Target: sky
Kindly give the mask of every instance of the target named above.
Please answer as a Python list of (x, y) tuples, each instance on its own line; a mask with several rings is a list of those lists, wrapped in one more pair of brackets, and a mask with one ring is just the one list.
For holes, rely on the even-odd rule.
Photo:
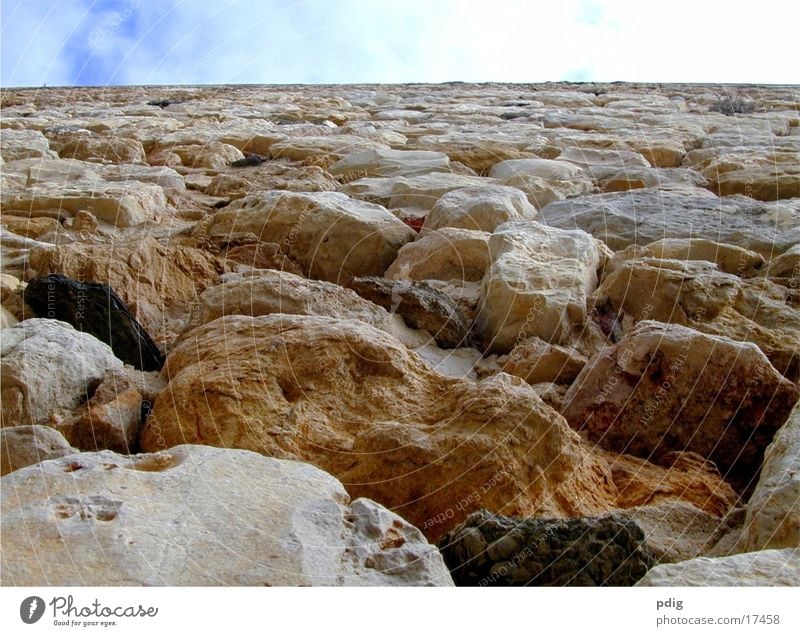
[(746, 3), (703, 0), (547, 0), (131, 0), (0, 0), (0, 86), (42, 86), (263, 83), (329, 83), (615, 81), (771, 83), (800, 83), (797, 48), (800, 25), (800, 1), (762, 0)]

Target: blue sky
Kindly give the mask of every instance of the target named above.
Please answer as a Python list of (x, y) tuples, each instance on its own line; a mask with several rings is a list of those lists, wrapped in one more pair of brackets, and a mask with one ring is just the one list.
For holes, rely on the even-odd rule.
[(527, 0), (0, 0), (1, 53), (0, 82), (2, 86), (243, 83), (323, 83), (481, 81), (526, 82), (570, 80), (597, 81), (663, 81), (800, 83), (796, 51), (800, 18), (799, 2), (759, 0), (744, 10), (739, 3), (681, 0), (650, 2), (643, 0)]

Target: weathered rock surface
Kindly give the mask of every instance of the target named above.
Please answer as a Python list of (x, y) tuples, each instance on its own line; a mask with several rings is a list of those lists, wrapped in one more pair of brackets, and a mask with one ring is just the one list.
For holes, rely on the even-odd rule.
[(455, 302), (445, 294), (423, 282), (390, 280), (377, 277), (363, 277), (354, 279), (348, 284), (358, 295), (391, 312), (402, 316), (409, 327), (428, 331), (440, 346), (447, 349), (471, 346), (470, 324)]
[(434, 232), (427, 232), (416, 240), (403, 246), (399, 251), (396, 259), (386, 271), (386, 277), (395, 280), (432, 280), (466, 282), (478, 282), (482, 280), (491, 260), (488, 241), (490, 237), (490, 233), (454, 228), (443, 228)]
[(70, 444), (83, 451), (109, 450), (129, 454), (138, 451), (138, 440), (144, 416), (148, 411), (146, 405), (151, 403), (154, 396), (151, 392), (148, 402), (143, 394), (151, 383), (144, 384), (135, 375), (135, 371), (127, 371), (129, 367), (122, 371), (115, 370), (105, 376), (89, 399), (71, 413), (57, 419), (51, 425), (63, 434)]
[(796, 198), (782, 203), (782, 208), (758, 203), (744, 196), (718, 197), (706, 190), (688, 187), (676, 188), (669, 189), (647, 188), (618, 193), (600, 194), (553, 202), (541, 210), (542, 219), (549, 225), (565, 229), (579, 228), (601, 240), (613, 249), (620, 250), (631, 244), (644, 245), (666, 238), (701, 238), (742, 246), (766, 256), (783, 252), (800, 241), (800, 203)]
[[(273, 315), (260, 317), (228, 316), (188, 332), (170, 353), (164, 371), (170, 383), (158, 397), (141, 437), (142, 449), (149, 452), (185, 442), (245, 448), (275, 457), (307, 460), (339, 477), (354, 496), (368, 496), (396, 510), (434, 538), (480, 506), (521, 514), (575, 515), (599, 511), (617, 496), (604, 471), (556, 413), (544, 405), (528, 386), (507, 376), (497, 376), (478, 384), (441, 376), (390, 336), (360, 322), (316, 317)], [(466, 498), (469, 505), (458, 511), (454, 505)]]
[(509, 222), (497, 228), (489, 240), (492, 262), (482, 282), (481, 312), (478, 320), (487, 347), (496, 352), (506, 352), (522, 341), (533, 335), (553, 344), (563, 343), (574, 326), (586, 321), (586, 300), (597, 284), (597, 270), (600, 265), (600, 255), (592, 237), (579, 230), (562, 230), (531, 222)]
[(706, 261), (684, 261), (648, 258), (633, 258), (620, 262), (604, 279), (594, 297), (596, 311), (622, 323), (623, 330), (629, 329), (633, 322), (648, 319), (690, 326), (705, 333), (726, 336), (736, 340), (755, 343), (765, 353), (777, 370), (791, 380), (800, 379), (800, 311), (792, 307), (787, 289), (756, 279), (745, 280), (719, 271)]
[(644, 576), (655, 561), (645, 543), (643, 530), (634, 522), (623, 516), (565, 519), (522, 519), (496, 515), (484, 509), (472, 514), (462, 523), (440, 539), (438, 544), (457, 585), (500, 586), (631, 586)]
[(570, 162), (536, 158), (501, 161), (493, 166), (488, 175), (504, 185), (518, 188), (526, 194), (530, 203), (538, 209), (542, 209), (551, 202), (581, 195), (592, 190), (592, 182), (580, 167)]
[(709, 336), (687, 327), (648, 321), (641, 321), (621, 342), (604, 350), (584, 368), (565, 396), (563, 413), (571, 426), (607, 449), (655, 458), (671, 450), (689, 450), (714, 461), (725, 475), (747, 482), (757, 474), (764, 450), (787, 417), (798, 397), (797, 387), (779, 374), (755, 345), (737, 342), (720, 336)]
[(214, 176), (204, 188), (205, 194), (218, 197), (226, 197), (233, 200), (264, 191), (277, 190), (287, 190), (301, 192), (335, 191), (339, 185), (331, 175), (318, 166), (295, 166), (275, 161), (271, 161), (250, 169), (223, 172)]
[(50, 149), (48, 139), (38, 130), (16, 130), (4, 128), (0, 141), (0, 155), (5, 162), (11, 162), (17, 160), (29, 158), (57, 158), (57, 154)]
[(3, 331), (2, 338), (2, 426), (16, 426), (49, 423), (51, 418), (60, 412), (74, 409), (89, 397), (108, 371), (121, 368), (123, 363), (114, 356), (110, 347), (88, 334), (77, 331), (66, 323), (44, 318), (28, 319)]
[(21, 236), (33, 239), (37, 239), (48, 232), (57, 231), (61, 224), (59, 220), (55, 218), (45, 217), (35, 217), (19, 216), (8, 214), (4, 214), (0, 223), (9, 231)]
[(536, 220), (538, 215), (536, 208), (529, 203), (524, 193), (516, 188), (498, 186), (474, 186), (450, 191), (439, 198), (425, 219), (423, 226), (423, 230), (436, 230), (447, 227), (461, 228), (492, 233), (499, 225), (509, 221), (517, 221)]
[[(246, 451), (182, 445), (161, 453), (128, 457), (109, 452), (77, 454), (18, 471), (2, 479), (4, 496), (2, 504), (3, 583), (21, 586), (124, 585), (453, 585), (438, 551), (414, 527), (386, 509), (366, 499), (351, 500), (340, 483), (331, 476), (307, 464), (267, 458)], [(28, 540), (35, 534), (38, 548), (31, 553)]]
[(62, 159), (72, 159), (102, 163), (145, 163), (144, 147), (140, 141), (115, 135), (104, 136), (84, 130), (73, 132), (63, 132), (50, 135), (49, 140), (50, 147), (57, 152)]
[(771, 201), (800, 197), (800, 151), (793, 152), (779, 149), (757, 153), (745, 148), (738, 152), (736, 148), (726, 149), (713, 159), (702, 162), (694, 167), (703, 167), (702, 171), (709, 183), (709, 189), (721, 196), (738, 194), (762, 201)]
[(20, 216), (47, 216), (55, 218), (74, 215), (83, 209), (91, 212), (99, 219), (113, 226), (124, 228), (140, 225), (148, 221), (158, 221), (173, 214), (163, 189), (159, 186), (138, 181), (108, 181), (93, 178), (82, 180), (70, 180), (62, 183), (41, 181), (33, 188), (28, 187), (4, 189), (0, 201), (4, 210)]
[(34, 425), (22, 426), (5, 426), (0, 429), (0, 475), (4, 475), (25, 467), (47, 460), (62, 457), (77, 452), (57, 430), (48, 426)]
[(707, 513), (690, 504), (681, 502), (670, 502), (663, 504), (626, 509), (625, 514), (643, 529), (646, 544), (652, 553), (657, 563), (675, 563), (692, 559), (702, 556), (706, 556), (717, 540), (724, 525), (719, 517)]
[(800, 549), (785, 549), (753, 552), (717, 558), (700, 557), (679, 563), (660, 565), (651, 569), (636, 585), (663, 587), (671, 586), (690, 587), (734, 587), (797, 586), (800, 582)]
[(163, 355), (147, 333), (130, 313), (124, 303), (108, 285), (101, 283), (75, 281), (61, 274), (51, 274), (28, 282), (23, 295), (24, 300), (41, 318), (51, 318), (68, 323), (79, 331), (87, 333), (110, 346), (115, 356), (125, 363), (146, 371), (158, 371), (163, 364)]
[(551, 344), (534, 337), (526, 340), (517, 345), (509, 354), (498, 359), (503, 371), (522, 378), (531, 384), (545, 382), (570, 383), (576, 378), (588, 360), (571, 348)]
[[(800, 124), (794, 87), (657, 84), (449, 84), (445, 85), (83, 87), (3, 90), (0, 117), (0, 327), (13, 334), (37, 314), (24, 300), (26, 283), (51, 273), (110, 286), (172, 364), (155, 373), (118, 365), (81, 376), (82, 354), (62, 325), (46, 363), (12, 356), (14, 373), (27, 377), (40, 421), (15, 417), (7, 423), (52, 425), (78, 448), (139, 452), (142, 435), (154, 449), (194, 440), (314, 463), (345, 481), (351, 495), (371, 497), (409, 517), (435, 539), (478, 509), (524, 517), (585, 517), (626, 511), (645, 529), (645, 540), (661, 562), (734, 555), (746, 550), (797, 546), (794, 428), (781, 425), (797, 395), (800, 372)], [(578, 424), (603, 420), (592, 440), (581, 439), (562, 418), (578, 397)], [(358, 277), (377, 277), (371, 292), (387, 309), (357, 296), (348, 286)], [(455, 313), (469, 326), (476, 348), (448, 329)], [(396, 301), (404, 288), (429, 290), (414, 308)], [(28, 398), (3, 393), (3, 419)], [(101, 310), (87, 320), (107, 321)]]
[(630, 508), (637, 509), (644, 506), (654, 506), (686, 503), (714, 517), (722, 518), (735, 506), (739, 497), (728, 482), (724, 480), (716, 466), (695, 453), (683, 451), (673, 451), (660, 456), (657, 464), (628, 454), (618, 454), (595, 449), (596, 453), (603, 457), (608, 463), (613, 481), (619, 492), (618, 500), (620, 508)]
[(424, 216), (432, 209), (440, 197), (451, 191), (467, 187), (487, 185), (487, 179), (466, 175), (446, 172), (433, 172), (410, 177), (395, 177), (377, 178), (367, 177), (352, 181), (342, 187), (342, 191), (354, 198), (379, 204), (391, 209), (411, 209), (413, 214)]
[(19, 322), (15, 315), (8, 310), (4, 307), (0, 307), (0, 329), (8, 328), (18, 323)]
[(384, 143), (363, 137), (352, 135), (339, 134), (327, 136), (304, 136), (271, 144), (269, 148), (270, 155), (274, 158), (285, 158), (295, 160), (313, 160), (318, 165), (329, 165), (352, 153), (360, 151), (377, 150), (388, 151), (389, 147)]
[(270, 270), (260, 270), (245, 274), (232, 273), (223, 275), (220, 284), (208, 288), (200, 295), (199, 303), (193, 312), (190, 324), (196, 327), (226, 315), (264, 316), (274, 314), (317, 316), (328, 316), (332, 318), (359, 320), (380, 329), (387, 329), (388, 316), (382, 308), (362, 298), (355, 292), (327, 282), (311, 280), (285, 272)]
[(766, 451), (758, 483), (748, 503), (745, 525), (745, 543), (749, 551), (784, 548), (800, 548), (800, 405), (794, 408), (787, 421), (776, 434)]
[(382, 275), (396, 257), (401, 246), (413, 238), (414, 232), (381, 206), (351, 199), (340, 193), (294, 193), (273, 191), (239, 199), (214, 215), (205, 228), (209, 236), (229, 236), (236, 233), (249, 232), (266, 241), (277, 243), (290, 258), (302, 266), (307, 276), (335, 282), (354, 276)]
[(354, 178), (377, 177), (414, 176), (431, 172), (451, 172), (450, 161), (447, 155), (441, 152), (423, 151), (371, 149), (348, 154), (338, 161), (332, 164), (329, 168), (331, 174), (342, 177), (346, 181), (350, 181)]
[(729, 274), (743, 275), (751, 273), (763, 265), (765, 258), (756, 252), (734, 245), (719, 243), (710, 239), (688, 238), (682, 239), (663, 239), (647, 245), (646, 249), (651, 251), (653, 256), (660, 259), (671, 259), (687, 261), (706, 261), (714, 263), (722, 271)]

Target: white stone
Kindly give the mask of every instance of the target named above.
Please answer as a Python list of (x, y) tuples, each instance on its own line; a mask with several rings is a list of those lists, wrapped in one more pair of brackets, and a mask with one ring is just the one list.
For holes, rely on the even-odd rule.
[(58, 158), (57, 152), (50, 150), (48, 139), (39, 131), (27, 129), (19, 130), (3, 128), (0, 137), (0, 154), (5, 162), (11, 162), (17, 160), (31, 158)]
[[(108, 451), (72, 455), (11, 473), (2, 479), (2, 566), (4, 582), (11, 585), (164, 586), (281, 586), (452, 585), (452, 580), (437, 549), (426, 541), (421, 532), (387, 509), (367, 499), (351, 500), (340, 481), (308, 464), (264, 457), (250, 451), (183, 445), (159, 453), (128, 457)], [(30, 535), (36, 535), (36, 551), (30, 551)]]
[(440, 197), (426, 218), (423, 226), (424, 230), (433, 230), (449, 227), (477, 230), (491, 233), (498, 226), (507, 221), (528, 220), (536, 220), (538, 216), (537, 210), (528, 200), (524, 192), (516, 188), (499, 185), (487, 185), (485, 186), (474, 186), (451, 191)]
[(396, 259), (386, 272), (386, 277), (395, 280), (433, 280), (465, 282), (482, 280), (491, 260), (488, 242), (491, 235), (487, 232), (454, 228), (443, 228), (435, 231), (427, 231), (414, 242), (408, 243), (401, 248)]
[(678, 563), (660, 565), (651, 569), (636, 585), (644, 587), (665, 587), (669, 586), (690, 587), (753, 587), (796, 586), (800, 585), (800, 549), (786, 549), (782, 550), (766, 550), (716, 558), (701, 557)]
[(334, 175), (365, 177), (387, 177), (404, 176), (408, 177), (431, 172), (450, 172), (450, 161), (446, 154), (440, 152), (374, 149), (360, 151), (346, 155), (329, 167), (329, 172)]
[(74, 409), (86, 399), (87, 387), (103, 378), (109, 370), (122, 368), (123, 363), (114, 356), (110, 347), (88, 334), (77, 331), (67, 323), (45, 318), (31, 318), (2, 331), (0, 372), (2, 379), (2, 426), (45, 424), (61, 411)]
[(489, 176), (493, 178), (502, 179), (518, 175), (529, 175), (548, 180), (566, 181), (580, 177), (583, 171), (580, 167), (565, 161), (542, 159), (518, 159), (499, 162), (492, 167)]
[(75, 453), (76, 449), (72, 448), (60, 432), (48, 426), (33, 425), (31, 426), (7, 426), (0, 428), (0, 475), (4, 475), (25, 467), (50, 459), (61, 457)]
[(492, 262), (483, 280), (481, 306), (478, 322), (483, 331), (486, 344), (499, 353), (508, 351), (521, 341), (533, 335), (553, 344), (564, 344), (573, 326), (582, 324), (586, 319), (586, 298), (597, 286), (597, 269), (600, 263), (600, 254), (592, 237), (579, 230), (562, 230), (531, 222), (509, 222), (499, 227), (489, 240)]

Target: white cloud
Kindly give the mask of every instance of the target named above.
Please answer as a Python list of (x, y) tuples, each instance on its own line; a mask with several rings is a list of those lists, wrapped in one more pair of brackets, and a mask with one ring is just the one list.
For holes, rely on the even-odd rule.
[(254, 2), (245, 0), (22, 0), (3, 0), (2, 85), (72, 84), (77, 80), (127, 84), (324, 82), (503, 81), (529, 82), (575, 78), (586, 80), (749, 82), (797, 82), (794, 49), (800, 10), (785, 2), (762, 0), (751, 10), (697, 0), (673, 0), (669, 4), (634, 1), (556, 0), (533, 2), (518, 0), (317, 0)]

